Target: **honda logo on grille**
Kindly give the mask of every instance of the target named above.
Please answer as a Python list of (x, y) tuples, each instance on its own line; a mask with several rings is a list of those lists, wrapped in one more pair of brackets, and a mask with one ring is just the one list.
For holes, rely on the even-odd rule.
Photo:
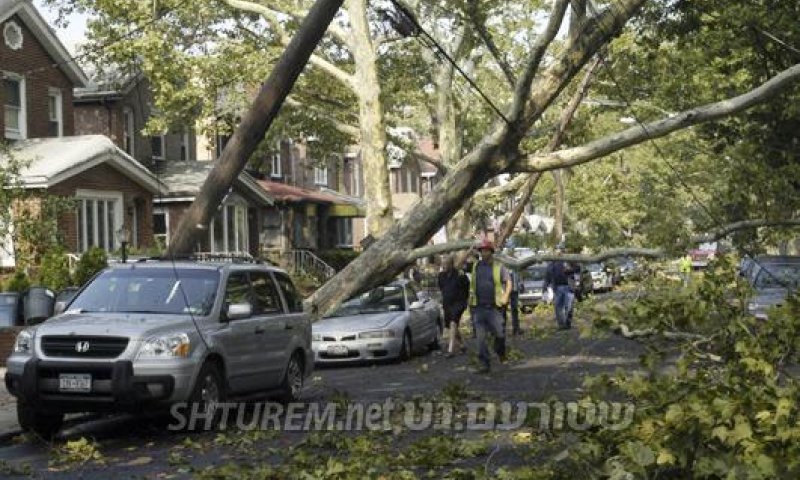
[(75, 351), (79, 353), (84, 353), (88, 351), (90, 347), (90, 343), (87, 341), (80, 341), (75, 344)]

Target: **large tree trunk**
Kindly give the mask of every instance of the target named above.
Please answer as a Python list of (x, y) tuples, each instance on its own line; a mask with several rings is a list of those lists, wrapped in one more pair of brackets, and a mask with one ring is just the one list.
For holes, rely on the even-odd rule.
[(241, 174), (249, 158), (261, 140), (279, 111), (285, 99), (341, 5), (342, 0), (317, 0), (259, 92), (255, 100), (228, 142), (214, 168), (210, 171), (195, 200), (183, 217), (167, 251), (169, 255), (186, 254), (191, 252), (202, 235), (207, 235), (210, 221), (235, 179)]
[(377, 238), (381, 238), (393, 223), (393, 214), (388, 165), (386, 155), (386, 133), (381, 98), (381, 90), (377, 69), (377, 57), (368, 27), (366, 0), (345, 0), (352, 28), (352, 50), (355, 66), (356, 94), (358, 98), (359, 110), (360, 143), (364, 169), (365, 185), (365, 195), (367, 203), (367, 215), (366, 220), (368, 233)]

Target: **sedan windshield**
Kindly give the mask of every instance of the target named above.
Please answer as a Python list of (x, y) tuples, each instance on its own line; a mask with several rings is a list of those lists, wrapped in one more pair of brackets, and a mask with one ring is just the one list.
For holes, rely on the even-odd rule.
[(759, 272), (754, 284), (756, 289), (779, 288), (788, 288), (792, 289), (800, 287), (800, 264), (781, 264), (777, 265), (765, 265)]
[(402, 286), (393, 285), (376, 288), (356, 298), (346, 302), (329, 316), (336, 317), (373, 313), (379, 313), (405, 310), (405, 300)]
[(73, 301), (69, 306), (69, 311), (170, 314), (185, 314), (208, 315), (214, 303), (220, 274), (216, 271), (196, 269), (133, 268), (129, 270), (115, 269), (105, 271), (93, 280)]

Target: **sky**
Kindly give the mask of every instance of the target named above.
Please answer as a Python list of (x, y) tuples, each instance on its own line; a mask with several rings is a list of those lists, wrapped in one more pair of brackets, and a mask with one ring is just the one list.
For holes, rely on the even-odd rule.
[(81, 43), (85, 41), (85, 33), (87, 18), (86, 14), (74, 14), (69, 17), (69, 25), (65, 28), (61, 28), (55, 25), (58, 18), (58, 12), (47, 7), (42, 0), (34, 0), (33, 3), (50, 26), (55, 29), (58, 37), (73, 56), (76, 54), (76, 47)]

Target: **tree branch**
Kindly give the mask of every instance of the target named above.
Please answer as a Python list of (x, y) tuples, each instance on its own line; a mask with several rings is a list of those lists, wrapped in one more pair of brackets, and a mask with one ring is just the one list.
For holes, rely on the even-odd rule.
[(478, 0), (471, 0), (468, 2), (469, 16), (473, 26), (481, 39), (502, 71), (509, 85), (513, 88), (516, 84), (516, 78), (505, 56), (500, 52), (491, 35), (485, 22), (485, 18), (481, 18), (478, 12)]
[(578, 165), (607, 155), (627, 147), (641, 143), (648, 139), (658, 138), (693, 125), (718, 119), (742, 111), (766, 100), (780, 93), (800, 80), (800, 63), (782, 72), (755, 89), (733, 98), (690, 109), (668, 118), (629, 128), (625, 130), (593, 141), (579, 147), (562, 150), (547, 154), (536, 154), (525, 156), (512, 163), (509, 172), (539, 172)]
[(556, 35), (562, 22), (570, 0), (556, 0), (553, 5), (546, 29), (537, 39), (532, 48), (531, 52), (526, 61), (526, 67), (522, 77), (516, 86), (511, 108), (511, 113), (508, 117), (512, 123), (519, 121), (524, 113), (526, 100), (530, 97), (531, 86), (533, 81), (534, 76), (548, 47)]
[[(291, 39), (280, 20), (279, 15), (282, 14), (298, 19), (302, 19), (303, 15), (296, 13), (280, 12), (261, 4), (246, 0), (223, 0), (229, 7), (239, 10), (260, 15), (263, 18), (273, 27), (282, 45), (287, 46)], [(308, 62), (324, 71), (342, 83), (351, 90), (355, 90), (356, 86), (352, 75), (328, 61), (317, 55), (312, 55)], [(329, 33), (337, 32), (343, 35), (342, 31), (333, 25), (328, 28)]]
[(713, 242), (725, 237), (734, 232), (741, 230), (764, 227), (775, 227), (786, 226), (784, 227), (800, 226), (800, 218), (791, 218), (787, 219), (755, 219), (736, 222), (723, 226), (716, 230), (703, 234), (693, 236), (690, 240), (694, 243), (702, 243)]
[(357, 141), (360, 139), (360, 131), (359, 127), (347, 124), (329, 113), (323, 112), (304, 103), (299, 101), (294, 96), (288, 96), (285, 101), (285, 105), (294, 108), (309, 110), (316, 116), (331, 124), (335, 129), (342, 133), (351, 137)]

